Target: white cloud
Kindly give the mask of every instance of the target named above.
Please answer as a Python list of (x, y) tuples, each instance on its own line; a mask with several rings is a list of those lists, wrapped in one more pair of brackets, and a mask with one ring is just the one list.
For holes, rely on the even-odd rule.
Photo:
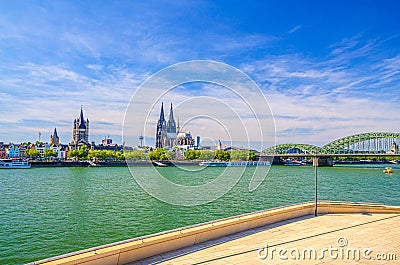
[(288, 31), (288, 34), (292, 34), (298, 31), (302, 28), (302, 25), (296, 25), (295, 27)]
[(103, 65), (97, 64), (89, 64), (87, 65), (86, 66), (86, 67), (92, 70), (94, 70), (99, 71), (103, 69)]
[(373, 56), (370, 51), (379, 49), (378, 42), (374, 41), (361, 42), (357, 37), (331, 47), (334, 51), (326, 58), (312, 59), (304, 57), (298, 54), (290, 54), (265, 58), (257, 62), (244, 64), (242, 68), (260, 84), (267, 96), (276, 119), (277, 133), (277, 141), (281, 143), (288, 142), (315, 143), (322, 144), (343, 136), (370, 131), (398, 131), (396, 117), (387, 113), (395, 113), (399, 111), (398, 101), (392, 99), (399, 99), (400, 92), (397, 88), (400, 81), (399, 68), (399, 56), (375, 58), (357, 63), (353, 62), (354, 58), (362, 56)]

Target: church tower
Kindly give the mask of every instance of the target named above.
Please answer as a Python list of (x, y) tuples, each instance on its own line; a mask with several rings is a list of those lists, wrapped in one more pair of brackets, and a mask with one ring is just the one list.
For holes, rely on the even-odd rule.
[(76, 119), (74, 120), (73, 133), (72, 145), (88, 145), (89, 143), (89, 121), (88, 119), (84, 119), (82, 107), (81, 108), (80, 116)]
[(59, 139), (56, 128), (55, 127), (53, 135), (50, 136), (50, 145), (54, 146), (58, 146), (59, 144)]

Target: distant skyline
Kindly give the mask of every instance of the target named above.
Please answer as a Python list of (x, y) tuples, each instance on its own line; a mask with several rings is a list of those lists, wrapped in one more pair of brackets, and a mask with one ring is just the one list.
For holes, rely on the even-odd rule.
[[(246, 3), (239, 1), (66, 1), (0, 1), (0, 107), (0, 141), (9, 142), (36, 141), (40, 130), (42, 140), (48, 141), (56, 126), (62, 144), (71, 143), (73, 122), (83, 105), (85, 117), (90, 120), (90, 141), (100, 142), (108, 134), (116, 143), (121, 143), (122, 123), (129, 100), (136, 88), (152, 74), (172, 64), (190, 60), (210, 60), (223, 62), (241, 70), (255, 81), (265, 94), (275, 118), (277, 133), (277, 143), (307, 143), (321, 145), (348, 135), (371, 131), (399, 131), (398, 114), (400, 110), (400, 3), (396, 1), (253, 1)], [(154, 145), (155, 129), (146, 135), (147, 145)], [(197, 135), (204, 136), (206, 132), (188, 128)], [(191, 113), (190, 109), (180, 110), (186, 112)]]

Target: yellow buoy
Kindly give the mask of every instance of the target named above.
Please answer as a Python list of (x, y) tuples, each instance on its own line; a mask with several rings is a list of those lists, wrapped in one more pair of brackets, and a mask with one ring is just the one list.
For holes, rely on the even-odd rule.
[(390, 167), (386, 167), (384, 171), (383, 169), (383, 173), (388, 174), (393, 173), (393, 169)]

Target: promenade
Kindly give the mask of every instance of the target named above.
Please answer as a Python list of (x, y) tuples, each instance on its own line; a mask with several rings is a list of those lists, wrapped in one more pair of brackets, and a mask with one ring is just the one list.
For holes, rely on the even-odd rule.
[[(234, 234), (175, 251), (155, 256), (132, 264), (253, 264), (398, 264), (400, 260), (400, 214), (326, 214), (315, 217), (311, 215), (284, 221)], [(268, 244), (268, 253), (264, 247)]]

